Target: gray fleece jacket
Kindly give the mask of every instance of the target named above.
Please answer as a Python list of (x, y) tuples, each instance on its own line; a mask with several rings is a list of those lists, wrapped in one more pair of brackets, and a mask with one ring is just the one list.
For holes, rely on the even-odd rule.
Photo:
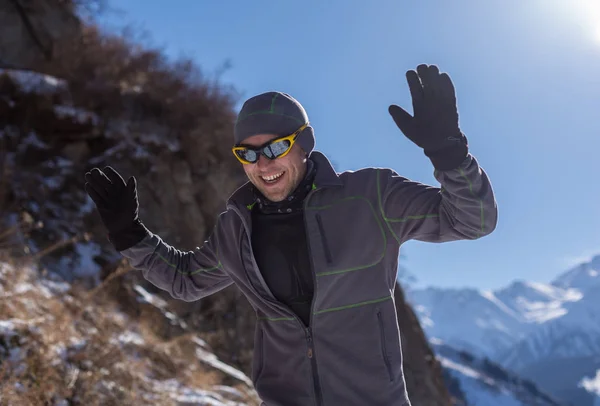
[(253, 197), (249, 183), (242, 186), (227, 201), (227, 210), (220, 214), (214, 229), (203, 245), (193, 251), (183, 252), (167, 244), (157, 235), (152, 233), (135, 246), (121, 252), (151, 283), (184, 301), (197, 301), (235, 283), (256, 311), (255, 343), (251, 378), (264, 406), (410, 406), (403, 371), (401, 338), (394, 301), (400, 245), (411, 239), (437, 243), (449, 241), (478, 239), (492, 232), (497, 225), (497, 206), (489, 178), (470, 153), (458, 169), (433, 173), (442, 186), (436, 187), (409, 180), (389, 169), (369, 168), (337, 174), (324, 154), (316, 151), (311, 156), (318, 168), (312, 190), (304, 202), (306, 232), (313, 270), (315, 290), (309, 327), (305, 327), (298, 317), (272, 295), (253, 257), (251, 241), (251, 213)]

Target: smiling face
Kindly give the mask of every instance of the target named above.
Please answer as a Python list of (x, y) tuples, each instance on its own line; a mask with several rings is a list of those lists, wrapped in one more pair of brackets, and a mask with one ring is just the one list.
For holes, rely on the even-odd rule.
[[(247, 176), (251, 183), (255, 185), (264, 196), (271, 201), (278, 202), (287, 198), (296, 188), (305, 176), (306, 170), (306, 155), (299, 145), (295, 143), (289, 153), (283, 157), (271, 160), (262, 155), (255, 164), (244, 164), (243, 167)], [(244, 140), (244, 145), (259, 146), (277, 137), (276, 135), (268, 134), (259, 134), (250, 137)]]

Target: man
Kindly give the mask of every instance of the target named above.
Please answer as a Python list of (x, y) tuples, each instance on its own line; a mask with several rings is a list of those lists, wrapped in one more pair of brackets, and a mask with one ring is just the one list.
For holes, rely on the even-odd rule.
[(197, 250), (185, 253), (168, 245), (144, 226), (137, 215), (138, 208), (135, 178), (125, 181), (109, 167), (103, 172), (96, 168), (86, 174), (86, 189), (95, 202), (114, 245), (147, 280), (180, 300), (197, 301), (234, 283), (245, 295), (257, 313), (254, 357), (251, 377), (264, 406), (316, 405), (321, 406), (410, 406), (403, 373), (401, 342), (393, 296), (396, 281), (399, 247), (409, 239), (431, 242), (476, 239), (491, 233), (497, 222), (496, 202), (488, 177), (468, 150), (466, 138), (459, 128), (454, 87), (449, 77), (435, 66), (420, 65), (406, 74), (413, 102), (414, 117), (394, 104), (388, 110), (400, 130), (419, 147), (432, 162), (441, 189), (408, 180), (389, 169), (369, 168), (336, 174), (325, 155), (314, 150), (314, 133), (304, 109), (292, 96), (277, 92), (263, 93), (245, 101), (235, 124), (233, 153), (242, 164), (249, 181), (233, 193), (208, 240)]

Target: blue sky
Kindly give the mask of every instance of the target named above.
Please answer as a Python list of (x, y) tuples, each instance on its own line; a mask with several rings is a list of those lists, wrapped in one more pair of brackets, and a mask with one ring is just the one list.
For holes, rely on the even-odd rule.
[(547, 282), (572, 265), (600, 251), (600, 5), (591, 0), (562, 1), (558, 0), (415, 1), (383, 0), (373, 1), (343, 0), (294, 2), (181, 0), (173, 1), (114, 0), (108, 4), (117, 11), (106, 14), (101, 21), (112, 30), (129, 24), (148, 33), (147, 43), (163, 47), (171, 56), (191, 55), (210, 77), (228, 59), (233, 64), (222, 77), (224, 83), (235, 86), (243, 98), (272, 89), (293, 94), (305, 107), (316, 132), (317, 149), (328, 155), (341, 171), (371, 166), (389, 167), (414, 180), (437, 185), (429, 159), (396, 128), (386, 109), (391, 102), (412, 109), (404, 72), (422, 63), (432, 63), (449, 73), (456, 87), (461, 127), (469, 139), (471, 151), (490, 176), (499, 206), (499, 222), (495, 233), (480, 240), (433, 244), (409, 241), (402, 248), (406, 267), (418, 278), (418, 286), (497, 288), (517, 278)]

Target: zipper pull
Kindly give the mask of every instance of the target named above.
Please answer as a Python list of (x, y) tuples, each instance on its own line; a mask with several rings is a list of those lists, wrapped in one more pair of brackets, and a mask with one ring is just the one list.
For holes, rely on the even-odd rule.
[(309, 347), (307, 353), (308, 358), (312, 358), (313, 356), (312, 341), (312, 337), (310, 327), (306, 329), (306, 335)]

